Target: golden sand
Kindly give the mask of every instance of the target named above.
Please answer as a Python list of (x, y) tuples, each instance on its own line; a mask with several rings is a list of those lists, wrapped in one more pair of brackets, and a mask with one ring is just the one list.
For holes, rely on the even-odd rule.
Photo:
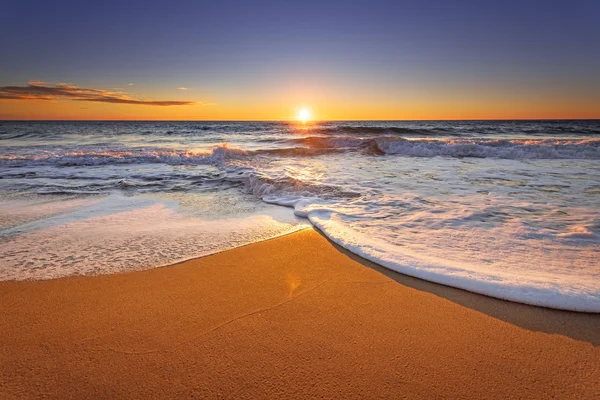
[(585, 399), (600, 398), (600, 316), (552, 310), (506, 302), (402, 276), (357, 258), (335, 246), (312, 229), (168, 267), (118, 275), (70, 278), (48, 281), (0, 283), (0, 398), (112, 399), (121, 398), (409, 398), (538, 398)]

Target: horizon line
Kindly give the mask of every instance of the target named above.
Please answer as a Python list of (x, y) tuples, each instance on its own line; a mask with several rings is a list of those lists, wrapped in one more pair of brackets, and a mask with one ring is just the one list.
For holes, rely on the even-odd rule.
[[(150, 119), (0, 119), (0, 122), (285, 122), (303, 124), (301, 121), (294, 119), (258, 119), (254, 120), (242, 119)], [(304, 124), (309, 125), (313, 123), (328, 122), (398, 122), (451, 121), (600, 121), (600, 117), (593, 117), (591, 118), (477, 118), (471, 119), (467, 118), (447, 119), (324, 119), (308, 121)]]

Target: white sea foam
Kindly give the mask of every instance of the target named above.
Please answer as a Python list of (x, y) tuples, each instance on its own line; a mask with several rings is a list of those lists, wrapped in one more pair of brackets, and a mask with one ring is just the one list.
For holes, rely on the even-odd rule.
[(296, 219), (288, 212), (271, 207), (267, 209), (261, 207), (260, 212), (218, 211), (219, 219), (207, 219), (210, 215), (210, 200), (203, 204), (205, 218), (196, 217), (193, 211), (177, 211), (176, 202), (157, 198), (126, 198), (119, 196), (112, 196), (86, 206), (80, 205), (69, 212), (40, 219), (2, 231), (4, 237), (0, 239), (0, 280), (52, 279), (66, 276), (111, 274), (158, 267), (210, 254), (289, 233), (306, 227), (305, 223)]
[[(525, 269), (523, 263), (503, 268), (498, 265), (454, 260), (444, 257), (443, 251), (437, 256), (428, 254), (427, 250), (414, 251), (408, 246), (396, 245), (368, 234), (352, 229), (349, 216), (336, 212), (336, 205), (312, 199), (295, 196), (267, 196), (262, 199), (272, 204), (294, 207), (296, 215), (307, 218), (331, 240), (350, 251), (368, 260), (400, 273), (426, 280), (506, 300), (545, 307), (584, 312), (600, 312), (600, 271), (580, 271), (576, 275), (561, 268), (548, 271), (543, 267), (536, 269), (535, 256), (528, 258)], [(589, 239), (590, 232), (585, 231), (576, 235), (584, 235), (583, 239)], [(589, 256), (589, 261), (597, 260), (598, 252)], [(444, 243), (437, 243), (444, 249)], [(468, 248), (463, 248), (465, 253), (469, 252)], [(495, 244), (501, 247), (500, 241)], [(424, 235), (429, 231), (423, 230)]]

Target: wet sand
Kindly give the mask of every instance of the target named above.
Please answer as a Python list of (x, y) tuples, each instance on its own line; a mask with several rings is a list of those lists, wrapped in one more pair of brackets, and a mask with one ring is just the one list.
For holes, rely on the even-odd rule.
[(507, 302), (399, 275), (349, 254), (312, 229), (168, 267), (117, 275), (69, 278), (46, 281), (0, 283), (0, 398), (68, 398), (238, 398), (532, 398), (591, 399), (600, 397), (600, 315), (558, 311)]

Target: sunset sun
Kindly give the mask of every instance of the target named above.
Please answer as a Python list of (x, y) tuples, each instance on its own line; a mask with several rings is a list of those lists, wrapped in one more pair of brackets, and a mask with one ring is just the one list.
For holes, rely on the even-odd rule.
[(305, 108), (301, 108), (298, 112), (297, 116), (297, 120), (303, 123), (305, 123), (311, 119), (311, 112), (309, 109)]

